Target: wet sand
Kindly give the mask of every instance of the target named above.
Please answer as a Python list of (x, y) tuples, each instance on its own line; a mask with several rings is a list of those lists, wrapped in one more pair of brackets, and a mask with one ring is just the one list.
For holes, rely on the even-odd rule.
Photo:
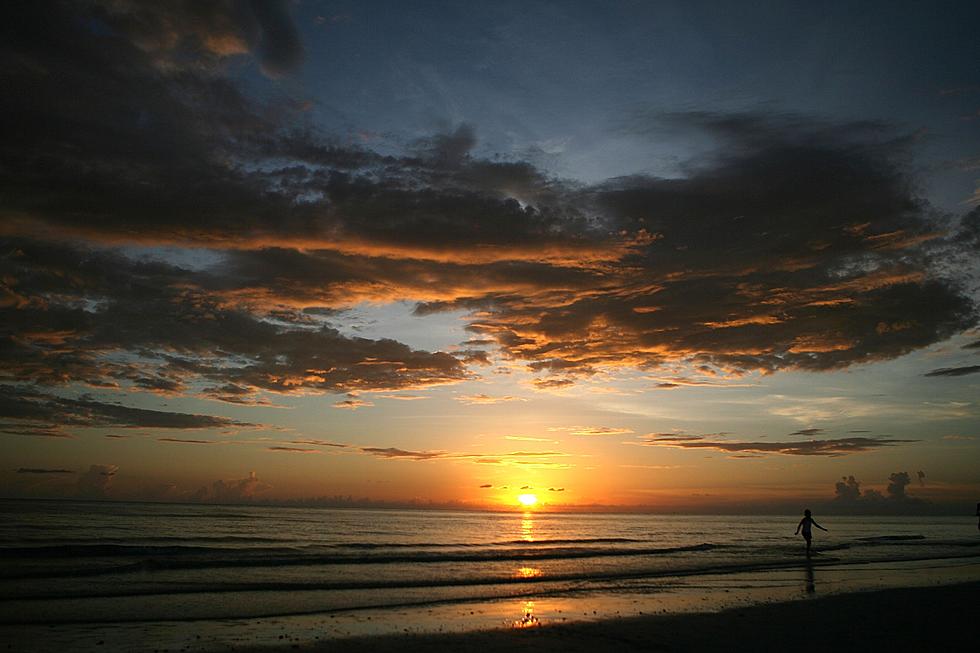
[(779, 651), (839, 653), (843, 651), (941, 651), (974, 650), (980, 582), (951, 585), (854, 593), (804, 601), (767, 604), (703, 614), (676, 614), (452, 634), (414, 634), (362, 637), (309, 644), (240, 649), (256, 652), (293, 650), (342, 651), (353, 653), (414, 653), (424, 651), (498, 653), (520, 651), (547, 653), (662, 651)]

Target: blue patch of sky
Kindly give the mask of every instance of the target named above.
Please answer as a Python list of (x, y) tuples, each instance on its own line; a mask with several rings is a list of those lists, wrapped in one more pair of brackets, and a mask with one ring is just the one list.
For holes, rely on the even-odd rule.
[(331, 319), (332, 324), (343, 334), (352, 337), (375, 339), (387, 338), (401, 342), (415, 349), (431, 351), (449, 351), (471, 336), (464, 329), (466, 311), (455, 311), (423, 316), (413, 314), (415, 302), (399, 301), (387, 304), (361, 303)]
[(313, 121), (330, 132), (363, 137), (369, 146), (410, 141), (467, 122), (476, 125), (480, 155), (531, 159), (556, 174), (589, 182), (638, 172), (666, 174), (697, 151), (688, 138), (661, 137), (654, 143), (622, 131), (639, 111), (754, 111), (791, 112), (839, 120), (884, 120), (907, 132), (926, 131), (918, 152), (927, 190), (938, 205), (955, 210), (973, 191), (976, 175), (956, 168), (954, 161), (980, 153), (980, 135), (967, 117), (976, 117), (980, 94), (948, 91), (977, 85), (980, 42), (974, 37), (980, 5), (961, 2), (939, 8), (930, 3), (845, 3), (762, 2), (758, 3), (677, 2), (623, 2), (386, 3), (312, 2), (296, 8), (308, 55), (307, 63), (289, 92), (314, 98)]

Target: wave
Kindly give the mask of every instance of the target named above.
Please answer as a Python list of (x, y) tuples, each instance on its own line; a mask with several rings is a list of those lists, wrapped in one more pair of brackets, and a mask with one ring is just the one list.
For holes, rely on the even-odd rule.
[(147, 538), (147, 543), (122, 543), (118, 540), (100, 538), (97, 544), (87, 543), (93, 540), (79, 540), (69, 543), (0, 548), (0, 556), (26, 558), (128, 557), (132, 556), (155, 555), (174, 556), (183, 555), (216, 554), (232, 555), (241, 554), (298, 552), (312, 550), (365, 550), (408, 549), (433, 550), (462, 548), (517, 547), (537, 549), (562, 544), (572, 545), (585, 544), (642, 544), (644, 540), (621, 538), (594, 538), (538, 540), (532, 541), (514, 540), (486, 543), (372, 543), (362, 542), (340, 543), (316, 543), (303, 545), (274, 547), (240, 547), (234, 548), (185, 545), (157, 545), (148, 542), (169, 542), (257, 543), (288, 544), (296, 540), (254, 537), (230, 536), (226, 537), (163, 537)]
[[(238, 582), (144, 587), (121, 584), (107, 585), (71, 591), (60, 590), (56, 593), (18, 593), (17, 600), (107, 599), (126, 597), (159, 597), (210, 594), (253, 594), (261, 592), (316, 592), (329, 591), (395, 592), (396, 597), (401, 590), (423, 589), (446, 589), (495, 586), (518, 588), (525, 586), (532, 588), (536, 596), (554, 595), (572, 592), (591, 592), (601, 590), (634, 591), (652, 580), (661, 589), (687, 578), (824, 567), (855, 566), (866, 564), (867, 560), (844, 561), (836, 558), (812, 559), (804, 562), (795, 557), (766, 561), (733, 563), (729, 562), (695, 564), (682, 568), (602, 571), (575, 571), (538, 576), (489, 575), (467, 578), (366, 579), (333, 581), (278, 581)], [(466, 601), (476, 597), (459, 597), (436, 599), (434, 594), (420, 603)], [(909, 562), (955, 558), (904, 557), (893, 558), (890, 562)], [(484, 590), (479, 598), (488, 598)]]
[[(237, 557), (227, 557), (228, 550), (199, 547), (131, 547), (107, 545), (94, 545), (87, 547), (60, 546), (18, 551), (13, 549), (0, 550), (0, 555), (7, 557), (59, 558), (144, 556), (152, 551), (154, 555), (171, 557), (150, 557), (131, 564), (93, 568), (64, 569), (7, 575), (4, 578), (41, 578), (67, 576), (90, 576), (166, 570), (187, 570), (300, 566), (385, 564), (424, 564), (458, 562), (512, 562), (636, 556), (651, 556), (701, 552), (723, 548), (719, 545), (703, 543), (697, 545), (661, 548), (557, 548), (533, 550), (419, 551), (409, 553), (349, 554), (299, 554), (274, 556), (262, 555), (243, 555), (257, 550), (236, 550)], [(217, 553), (222, 555), (189, 556), (190, 553)]]

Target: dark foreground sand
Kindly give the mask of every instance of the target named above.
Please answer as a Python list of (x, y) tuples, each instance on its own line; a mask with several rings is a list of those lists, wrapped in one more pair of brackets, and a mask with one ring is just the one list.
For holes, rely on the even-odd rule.
[[(662, 651), (775, 651), (839, 653), (843, 651), (898, 652), (965, 651), (976, 650), (980, 623), (980, 582), (936, 587), (877, 591), (733, 609), (718, 613), (669, 615), (519, 629), (452, 634), (385, 636), (326, 641), (314, 646), (300, 646), (300, 650), (339, 651), (355, 653), (426, 652), (472, 651), (482, 653), (512, 652), (547, 653)], [(288, 645), (283, 648), (255, 649), (281, 652), (292, 650)]]

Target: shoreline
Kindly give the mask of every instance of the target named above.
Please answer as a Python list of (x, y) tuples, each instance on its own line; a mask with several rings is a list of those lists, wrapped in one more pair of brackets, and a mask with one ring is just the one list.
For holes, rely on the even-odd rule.
[(725, 609), (719, 612), (676, 613), (516, 628), (473, 631), (458, 633), (415, 633), (353, 637), (311, 643), (233, 648), (251, 653), (280, 653), (284, 650), (330, 651), (341, 650), (352, 653), (413, 653), (431, 651), (497, 653), (524, 651), (539, 653), (580, 653), (615, 650), (619, 653), (646, 651), (769, 651), (790, 650), (807, 652), (888, 650), (948, 650), (969, 644), (976, 636), (973, 630), (976, 600), (980, 593), (980, 581), (947, 585), (851, 592), (806, 600), (794, 600)]
[[(929, 616), (930, 624), (944, 623), (954, 632), (970, 622), (961, 604), (973, 605), (980, 591), (980, 557), (850, 564), (809, 565), (803, 562), (796, 568), (650, 579), (613, 590), (595, 587), (554, 594), (532, 591), (511, 596), (482, 599), (475, 597), (441, 603), (421, 600), (404, 604), (255, 617), (237, 616), (214, 619), (122, 620), (114, 622), (30, 623), (0, 625), (0, 639), (9, 651), (51, 652), (124, 650), (177, 652), (322, 650), (367, 651), (478, 650), (482, 653), (526, 648), (537, 652), (607, 650), (618, 641), (635, 642), (623, 650), (738, 650), (732, 643), (712, 645), (699, 639), (702, 628), (718, 633), (751, 621), (773, 631), (763, 643), (747, 645), (747, 650), (784, 649), (793, 635), (783, 625), (815, 630), (836, 619), (850, 624), (852, 638), (877, 651), (880, 647), (863, 631), (864, 617), (888, 616), (904, 625), (927, 623), (913, 608), (925, 601), (959, 617)], [(15, 601), (3, 602), (6, 615), (39, 610), (41, 605)], [(936, 650), (924, 637), (946, 636), (931, 625), (923, 632), (907, 633), (902, 637), (920, 637), (924, 650)], [(885, 607), (876, 597), (904, 596), (911, 606)], [(228, 598), (203, 594), (199, 600), (222, 601)], [(257, 600), (242, 593), (237, 600)], [(584, 648), (574, 648), (582, 642), (592, 642)], [(740, 637), (757, 637), (747, 630)], [(884, 620), (875, 629), (888, 628)], [(665, 643), (659, 649), (650, 642)]]

